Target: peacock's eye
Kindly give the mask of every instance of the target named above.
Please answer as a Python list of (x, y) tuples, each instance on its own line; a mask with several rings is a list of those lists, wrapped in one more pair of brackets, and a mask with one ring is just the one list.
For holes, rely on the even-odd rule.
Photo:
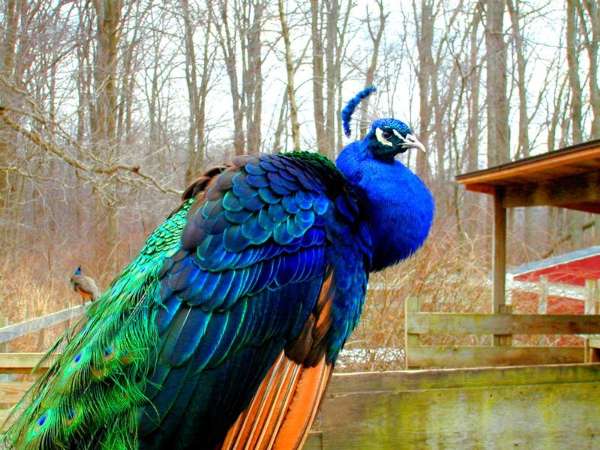
[(386, 130), (384, 130), (382, 134), (382, 136), (386, 139), (388, 139), (392, 137), (392, 133)]

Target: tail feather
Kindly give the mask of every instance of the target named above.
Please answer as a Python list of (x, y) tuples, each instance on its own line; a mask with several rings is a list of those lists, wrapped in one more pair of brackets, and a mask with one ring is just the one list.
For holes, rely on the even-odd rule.
[(282, 353), (273, 365), (257, 391), (248, 407), (230, 428), (220, 450), (269, 450), (273, 449), (288, 450), (301, 448), (304, 443), (317, 412), (332, 371), (332, 364), (326, 362), (325, 355), (315, 367), (306, 367), (288, 358)]
[(134, 448), (137, 444), (138, 408), (148, 400), (144, 393), (148, 374), (154, 364), (153, 352), (158, 342), (158, 333), (155, 324), (157, 315), (161, 308), (158, 277), (164, 258), (176, 252), (189, 207), (194, 200), (188, 200), (182, 207), (153, 232), (140, 254), (113, 283), (109, 289), (89, 308), (85, 324), (77, 323), (47, 354), (48, 358), (60, 345), (64, 345), (63, 351), (50, 368), (32, 387), (17, 406), (13, 415), (6, 420), (14, 421), (2, 439), (7, 448), (30, 449), (65, 448)]

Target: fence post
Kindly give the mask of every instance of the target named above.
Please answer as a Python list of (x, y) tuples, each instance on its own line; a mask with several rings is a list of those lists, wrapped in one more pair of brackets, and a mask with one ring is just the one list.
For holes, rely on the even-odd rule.
[[(8, 320), (1, 312), (0, 314), (0, 328), (2, 328), (8, 325)], [(0, 343), (0, 353), (6, 353), (7, 351), (7, 343)]]
[[(493, 335), (493, 346), (499, 346), (508, 347), (512, 346), (512, 334), (508, 334), (506, 335)], [(512, 314), (512, 305), (498, 305), (497, 314)]]
[(410, 348), (418, 347), (420, 343), (419, 340), (419, 336), (415, 334), (410, 334), (408, 325), (409, 323), (409, 316), (411, 313), (415, 313), (419, 312), (420, 308), (419, 299), (415, 297), (408, 297), (405, 302), (405, 346), (404, 350), (405, 362), (405, 369), (409, 369), (409, 354)]
[(547, 314), (547, 308), (549, 288), (548, 279), (546, 276), (541, 276), (539, 280), (540, 284), (540, 293), (538, 305), (538, 314)]
[(598, 280), (585, 280), (585, 301), (584, 314), (589, 315), (598, 314), (598, 302), (597, 304), (598, 296)]

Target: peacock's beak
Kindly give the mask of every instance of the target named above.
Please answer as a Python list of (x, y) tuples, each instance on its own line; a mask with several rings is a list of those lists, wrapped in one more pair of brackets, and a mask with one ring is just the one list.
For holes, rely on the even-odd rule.
[(426, 153), (427, 151), (424, 145), (412, 134), (408, 134), (404, 139), (404, 141), (402, 145), (403, 148), (407, 149), (412, 148), (416, 148)]

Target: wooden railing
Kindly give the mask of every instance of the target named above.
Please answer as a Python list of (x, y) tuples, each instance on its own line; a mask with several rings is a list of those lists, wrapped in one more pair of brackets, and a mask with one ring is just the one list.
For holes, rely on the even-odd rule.
[[(38, 373), (45, 370), (51, 365), (52, 357), (40, 364), (42, 353), (0, 353), (0, 427), (10, 412), (10, 405), (16, 404), (31, 385), (32, 381), (12, 381), (12, 374), (31, 374), (36, 365)], [(22, 336), (39, 331), (58, 324), (64, 323), (83, 315), (89, 304), (83, 304), (36, 318), (0, 328), (0, 347), (9, 342)]]
[(20, 337), (58, 324), (63, 323), (83, 315), (89, 303), (88, 303), (65, 309), (33, 319), (10, 325), (0, 328), (0, 344), (8, 342)]
[[(473, 367), (573, 363), (581, 363), (596, 359), (597, 348), (600, 344), (599, 339), (587, 339), (585, 347), (523, 347), (512, 346), (512, 335), (589, 335), (600, 334), (600, 315), (552, 315), (532, 314), (520, 315), (507, 313), (497, 314), (455, 313), (433, 313), (420, 311), (417, 299), (411, 298), (406, 301), (406, 322), (405, 326), (406, 338), (406, 368), (453, 367)], [(462, 346), (422, 345), (421, 338), (425, 335), (450, 335), (454, 336), (475, 335), (491, 335), (505, 339), (495, 339), (495, 346)]]
[[(25, 374), (38, 374), (48, 369), (52, 361), (52, 357), (40, 364), (43, 353), (0, 353), (0, 375)], [(32, 381), (8, 381), (0, 381), (0, 428), (11, 411), (10, 406), (18, 402), (32, 384)], [(36, 371), (33, 370), (37, 367)]]

